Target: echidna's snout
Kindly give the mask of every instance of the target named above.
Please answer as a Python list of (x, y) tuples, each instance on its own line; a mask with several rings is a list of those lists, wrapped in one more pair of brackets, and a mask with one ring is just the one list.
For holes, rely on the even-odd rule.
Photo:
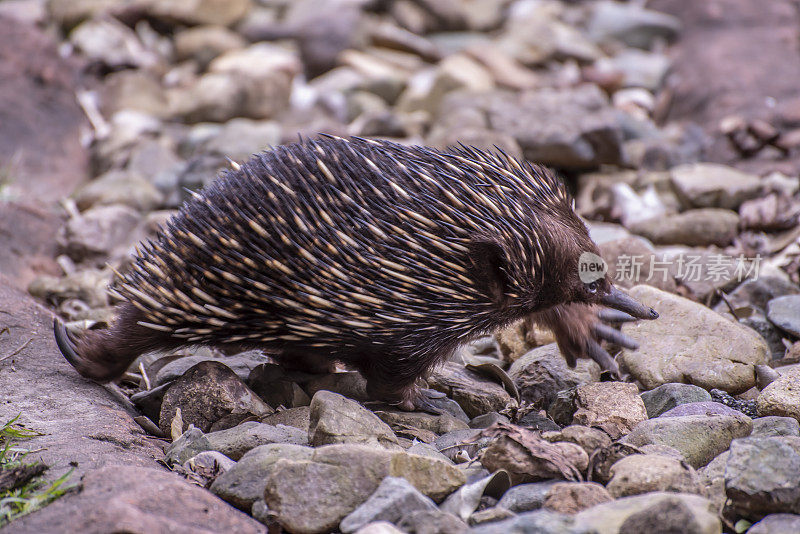
[(659, 314), (653, 309), (637, 301), (624, 292), (612, 285), (610, 289), (606, 294), (601, 297), (600, 301), (604, 305), (629, 314), (634, 317), (640, 319), (652, 320), (658, 318)]

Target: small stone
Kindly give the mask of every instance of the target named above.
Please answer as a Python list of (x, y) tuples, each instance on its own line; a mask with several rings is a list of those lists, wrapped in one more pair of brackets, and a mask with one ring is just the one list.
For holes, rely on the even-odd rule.
[(515, 516), (514, 513), (504, 508), (498, 506), (494, 506), (471, 514), (468, 521), (471, 526), (475, 526), (486, 523), (490, 523), (500, 521)]
[(273, 414), (265, 416), (260, 419), (261, 422), (272, 425), (284, 425), (297, 428), (307, 432), (309, 427), (310, 417), (310, 408), (307, 406), (300, 407), (277, 411)]
[(507, 417), (496, 412), (489, 412), (472, 418), (469, 422), (469, 428), (478, 429), (483, 428), (487, 428), (498, 422), (506, 423), (510, 423), (510, 421)]
[(366, 379), (359, 373), (355, 371), (341, 372), (326, 374), (311, 380), (305, 386), (306, 393), (312, 398), (319, 390), (324, 390), (339, 394), (348, 398), (358, 401), (367, 401), (371, 400), (366, 391)]
[(438, 510), (418, 510), (405, 515), (397, 524), (401, 531), (410, 534), (462, 534), (469, 531), (469, 526), (459, 518), (452, 514), (443, 512)]
[(69, 219), (59, 232), (58, 239), (59, 244), (72, 259), (78, 262), (108, 257), (119, 252), (120, 246), (126, 250), (129, 246), (129, 238), (133, 229), (141, 218), (140, 214), (132, 208), (125, 205), (114, 204), (110, 205), (94, 207), (75, 217)]
[(788, 436), (800, 436), (800, 424), (797, 419), (792, 417), (770, 416), (759, 417), (753, 420), (753, 430), (751, 436), (755, 437)]
[(307, 434), (299, 429), (282, 425), (273, 426), (253, 421), (248, 421), (231, 428), (208, 433), (204, 436), (210, 446), (211, 450), (216, 450), (235, 460), (239, 460), (244, 454), (258, 446), (272, 443), (304, 446), (308, 446)]
[(75, 192), (74, 197), (79, 209), (85, 210), (93, 206), (117, 204), (122, 204), (142, 212), (149, 212), (161, 206), (164, 200), (164, 195), (152, 184), (137, 174), (122, 170), (112, 170), (96, 178), (80, 188)]
[(339, 527), (343, 533), (348, 534), (356, 531), (368, 524), (377, 521), (387, 521), (391, 523), (395, 523), (408, 513), (419, 510), (437, 510), (436, 505), (432, 500), (422, 494), (403, 478), (387, 477), (380, 484), (373, 494), (362, 504), (342, 520)]
[(611, 479), (607, 485), (608, 492), (615, 498), (637, 495), (655, 491), (669, 491), (681, 493), (693, 493), (702, 495), (699, 477), (693, 468), (682, 461), (660, 455), (641, 454), (628, 456), (619, 460), (611, 467)]
[(761, 337), (749, 328), (727, 320), (704, 306), (681, 297), (660, 291), (649, 286), (640, 285), (631, 289), (629, 293), (633, 298), (656, 309), (661, 315), (657, 321), (639, 321), (623, 325), (622, 332), (638, 341), (641, 346), (636, 350), (624, 349), (619, 357), (622, 365), (649, 390), (665, 383), (678, 382), (689, 382), (706, 389), (718, 388), (733, 394), (742, 393), (755, 385), (755, 365), (767, 364), (769, 357), (769, 349)]
[(368, 444), (387, 448), (400, 449), (397, 438), (390, 428), (373, 413), (354, 401), (332, 392), (322, 390), (317, 392), (312, 399), (310, 407), (309, 441), (313, 447), (338, 443), (351, 443)]
[(674, 417), (660, 417), (641, 422), (622, 440), (626, 443), (635, 446), (641, 446), (653, 443), (669, 446), (679, 450), (689, 464), (696, 469), (707, 464), (715, 457), (727, 449), (733, 439), (748, 436), (752, 430), (752, 420), (740, 413), (734, 416), (720, 415), (693, 415)]
[(256, 501), (263, 499), (266, 480), (276, 462), (283, 457), (292, 460), (305, 460), (310, 459), (313, 453), (313, 448), (297, 445), (276, 443), (257, 446), (244, 454), (239, 461), (224, 473), (217, 477), (209, 489), (213, 493), (234, 506), (244, 511), (249, 511)]
[(530, 411), (518, 419), (516, 424), (533, 430), (537, 430), (545, 432), (548, 431), (558, 431), (562, 428), (546, 416), (541, 414), (536, 411)]
[(569, 442), (574, 443), (583, 448), (587, 455), (591, 455), (595, 450), (612, 445), (612, 441), (608, 434), (599, 429), (580, 425), (570, 425), (551, 435), (547, 432), (541, 436), (551, 442)]
[(356, 534), (404, 534), (403, 532), (390, 523), (385, 521), (378, 521), (364, 526), (357, 531)]
[(699, 415), (724, 415), (736, 417), (742, 412), (718, 402), (708, 401), (702, 402), (694, 402), (682, 404), (665, 412), (659, 416), (660, 418)]
[[(158, 386), (170, 383), (184, 375), (189, 369), (204, 361), (212, 361), (220, 363), (231, 369), (242, 381), (247, 380), (252, 370), (264, 362), (264, 357), (259, 351), (249, 351), (232, 356), (219, 356), (219, 353), (211, 353), (202, 351), (177, 358), (173, 355), (169, 355), (153, 363), (148, 370), (151, 376), (152, 385)], [(163, 365), (156, 369), (151, 371), (156, 362)]]
[(800, 368), (794, 368), (784, 374), (761, 391), (756, 401), (759, 415), (764, 416), (773, 415), (771, 416), (791, 417), (800, 421)]
[(267, 405), (239, 379), (231, 369), (220, 362), (206, 361), (193, 366), (174, 382), (164, 396), (159, 419), (159, 426), (165, 434), (169, 435), (171, 423), (178, 408), (181, 409), (184, 430), (191, 424), (204, 431), (210, 430), (213, 425), (224, 418), (231, 421), (230, 427), (249, 416), (262, 416), (274, 411)]
[(725, 471), (725, 490), (735, 512), (747, 518), (757, 519), (771, 513), (800, 513), (800, 488), (796, 482), (800, 477), (800, 438), (783, 436), (781, 437), (753, 437), (735, 440), (731, 443), (730, 452)]
[(508, 374), (514, 382), (520, 394), (522, 400), (531, 404), (536, 407), (547, 409), (556, 398), (558, 392), (586, 383), (598, 381), (600, 373), (597, 364), (588, 360), (581, 360), (575, 369), (570, 369), (558, 350), (556, 344), (551, 344), (532, 350), (515, 361), (508, 370)]
[(146, 14), (167, 23), (173, 23), (177, 22), (192, 26), (206, 24), (214, 24), (222, 26), (230, 26), (242, 19), (252, 6), (252, 0), (227, 0), (223, 2), (216, 0), (193, 0), (189, 2), (182, 0), (163, 0), (156, 2), (143, 2), (142, 7), (146, 8)]
[(549, 492), (559, 481), (551, 480), (541, 482), (527, 483), (516, 485), (509, 489), (502, 497), (497, 505), (513, 512), (518, 513), (536, 510), (542, 508)]
[(702, 208), (714, 208), (737, 209), (743, 201), (755, 198), (761, 194), (762, 184), (758, 176), (746, 173), (733, 168), (713, 163), (694, 163), (675, 167), (671, 169), (671, 179), (676, 191), (687, 207)]
[(738, 234), (739, 217), (734, 211), (714, 208), (692, 209), (682, 213), (638, 221), (630, 224), (629, 229), (634, 233), (644, 237), (656, 244), (665, 245), (710, 246), (708, 245), (728, 246)]
[(577, 410), (573, 415), (573, 423), (598, 428), (606, 432), (612, 439), (616, 439), (629, 432), (636, 424), (647, 419), (647, 413), (644, 404), (638, 394), (638, 389), (634, 384), (621, 382), (601, 382), (578, 386), (576, 401)]
[(667, 534), (702, 534), (708, 532), (719, 532), (711, 522), (707, 525), (702, 525), (689, 506), (677, 499), (661, 501), (646, 509), (629, 516), (619, 528), (619, 534), (639, 534), (643, 532), (657, 532)]
[(548, 493), (543, 505), (546, 508), (555, 512), (566, 514), (575, 514), (583, 510), (599, 504), (613, 500), (613, 498), (603, 486), (594, 482), (561, 482), (553, 485)]
[(767, 306), (767, 318), (775, 325), (795, 338), (800, 338), (800, 295), (787, 295), (770, 300)]
[[(717, 389), (712, 389), (710, 393), (715, 404), (721, 404), (732, 409), (743, 413), (749, 417), (754, 418), (758, 416), (757, 404), (752, 397), (758, 395), (758, 389), (752, 388), (746, 392), (740, 394), (740, 397), (747, 395), (753, 393), (749, 398), (735, 398), (724, 391)], [(755, 368), (757, 377), (759, 375), (758, 368), (763, 366), (757, 365)]]
[(599, 531), (592, 528), (586, 528), (579, 524), (569, 515), (561, 514), (548, 510), (539, 510), (525, 513), (505, 520), (477, 526), (469, 531), (473, 534), (543, 533), (593, 534)]
[(245, 39), (235, 32), (222, 26), (216, 25), (205, 25), (185, 29), (177, 32), (174, 37), (175, 53), (178, 60), (194, 59), (203, 67), (207, 66), (209, 62), (224, 52), (245, 47), (246, 43)]
[(646, 408), (648, 418), (652, 418), (657, 417), (663, 413), (679, 405), (696, 402), (710, 401), (712, 396), (704, 389), (691, 384), (675, 383), (667, 383), (640, 394)]
[(618, 40), (630, 46), (647, 49), (651, 48), (658, 39), (675, 39), (681, 27), (680, 20), (670, 15), (651, 10), (645, 9), (639, 5), (607, 1), (602, 1), (594, 5), (588, 29), (590, 35), (595, 41)]
[(571, 465), (580, 472), (585, 473), (588, 466), (589, 457), (585, 450), (577, 444), (569, 442), (554, 442), (553, 444), (563, 455)]
[(474, 417), (493, 411), (497, 412), (516, 407), (517, 403), (500, 383), (487, 378), (467, 369), (463, 365), (453, 362), (446, 362), (443, 366), (436, 368), (427, 379), (430, 387), (444, 393), (457, 402), (461, 406), (468, 417)]

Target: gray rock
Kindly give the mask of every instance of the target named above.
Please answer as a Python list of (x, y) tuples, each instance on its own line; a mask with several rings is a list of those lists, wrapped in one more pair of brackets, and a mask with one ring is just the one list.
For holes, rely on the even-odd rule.
[(98, 63), (112, 70), (122, 68), (136, 67), (141, 68), (153, 68), (159, 61), (158, 56), (144, 46), (133, 30), (113, 17), (108, 17), (101, 20), (92, 19), (82, 23), (71, 32), (69, 36), (70, 42), (91, 61)]
[(706, 497), (714, 503), (715, 509), (722, 513), (727, 501), (727, 497), (725, 491), (725, 472), (728, 458), (730, 455), (730, 451), (725, 451), (719, 455), (707, 465), (698, 471), (700, 478), (700, 483)]
[(237, 33), (220, 25), (206, 25), (183, 29), (175, 33), (174, 42), (176, 58), (180, 61), (192, 58), (204, 69), (209, 62), (224, 52), (245, 47), (246, 43), (245, 39)]
[(279, 411), (261, 418), (260, 422), (272, 425), (282, 425), (291, 426), (307, 432), (310, 420), (310, 408), (307, 406), (287, 409)]
[(644, 237), (656, 244), (668, 245), (708, 246), (713, 245), (724, 246), (729, 245), (738, 233), (739, 217), (736, 213), (730, 210), (711, 208), (689, 210), (679, 214), (668, 215), (634, 222), (629, 225), (631, 232)]
[(475, 526), (487, 523), (492, 523), (513, 517), (517, 515), (512, 512), (504, 508), (497, 506), (491, 507), (475, 512), (469, 517), (468, 522), (471, 526)]
[(557, 432), (546, 432), (542, 434), (543, 438), (551, 442), (569, 442), (579, 445), (590, 456), (595, 450), (612, 445), (612, 441), (607, 433), (599, 429), (581, 425), (571, 425), (565, 427)]
[(498, 506), (505, 508), (513, 512), (518, 513), (537, 510), (541, 509), (548, 494), (553, 485), (557, 484), (560, 481), (551, 480), (547, 481), (521, 484), (514, 486), (507, 491), (498, 502)]
[(800, 487), (796, 484), (800, 476), (800, 438), (782, 436), (784, 437), (755, 437), (733, 440), (725, 471), (725, 490), (735, 512), (747, 518), (757, 519), (771, 513), (800, 513)]
[[(800, 293), (800, 289), (786, 279), (775, 276), (760, 276), (756, 279), (747, 279), (726, 295), (734, 309), (747, 306), (754, 307), (765, 312), (766, 311), (768, 302), (777, 297)], [(715, 311), (723, 313), (730, 311), (724, 302), (719, 302), (714, 308)]]
[(668, 417), (673, 417), (697, 415), (724, 415), (736, 417), (740, 411), (725, 405), (719, 402), (707, 401), (701, 402), (693, 402), (679, 405), (663, 413), (659, 417), (663, 418)]
[(452, 460), (465, 453), (471, 458), (474, 458), (481, 446), (488, 440), (476, 441), (480, 433), (480, 429), (466, 429), (451, 431), (436, 438), (433, 445), (446, 456)]
[(149, 212), (161, 206), (164, 201), (164, 195), (153, 184), (134, 172), (119, 170), (111, 170), (83, 186), (75, 192), (74, 198), (79, 208), (84, 210), (97, 205), (123, 204), (142, 212)]
[(386, 477), (380, 484), (373, 494), (362, 504), (342, 520), (339, 527), (343, 533), (348, 534), (356, 531), (369, 523), (377, 521), (387, 521), (391, 523), (395, 523), (408, 513), (419, 510), (437, 510), (436, 505), (431, 499), (425, 496), (404, 479), (392, 477)]
[(125, 205), (116, 204), (94, 207), (75, 217), (69, 219), (59, 232), (58, 239), (59, 244), (72, 259), (78, 262), (88, 260), (105, 259), (113, 254), (118, 254), (121, 248), (126, 250), (130, 245), (129, 239), (134, 228), (141, 218), (140, 214), (132, 208)]
[(487, 428), (498, 422), (508, 423), (510, 422), (508, 418), (496, 412), (489, 412), (472, 418), (469, 422), (469, 427), (474, 429)]
[[(394, 432), (402, 434), (409, 433), (409, 439), (413, 439), (417, 433), (432, 433), (434, 438), (438, 435), (457, 430), (463, 430), (469, 428), (467, 424), (460, 420), (448, 414), (435, 415), (419, 412), (391, 411), (375, 411), (374, 413), (383, 421), (391, 427)], [(431, 440), (422, 440), (429, 442)]]
[(310, 460), (314, 449), (298, 445), (276, 443), (257, 446), (245, 453), (235, 465), (216, 478), (210, 487), (210, 491), (232, 505), (244, 511), (250, 511), (256, 501), (262, 500), (266, 484), (266, 480), (275, 464), (279, 459), (284, 458), (292, 460)]
[(205, 152), (210, 152), (224, 156), (241, 163), (248, 160), (252, 155), (266, 150), (271, 146), (280, 144), (282, 137), (282, 130), (280, 124), (274, 121), (259, 121), (242, 118), (237, 118), (228, 121), (210, 138), (205, 141), (198, 149)]
[(771, 416), (792, 417), (800, 421), (800, 368), (795, 367), (788, 370), (760, 392), (756, 400), (759, 415), (764, 416)]
[(781, 534), (800, 531), (800, 515), (778, 513), (780, 514), (771, 514), (765, 517), (757, 523), (753, 524), (751, 528), (747, 530), (747, 534)]
[(702, 208), (715, 208), (736, 209), (742, 202), (756, 197), (761, 194), (762, 184), (758, 176), (746, 173), (733, 168), (713, 163), (695, 163), (674, 167), (671, 171), (671, 180), (677, 193), (687, 207)]
[(307, 434), (301, 430), (293, 427), (282, 425), (271, 425), (250, 421), (238, 425), (232, 428), (208, 433), (206, 437), (212, 449), (218, 451), (235, 460), (240, 459), (246, 452), (260, 445), (275, 443), (306, 446), (308, 443)]
[(191, 423), (205, 432), (215, 428), (228, 428), (235, 425), (249, 416), (259, 416), (268, 414), (274, 411), (267, 405), (239, 379), (233, 371), (222, 363), (214, 361), (205, 361), (194, 365), (172, 384), (164, 396), (159, 419), (159, 426), (166, 435), (170, 435), (171, 422), (180, 408), (184, 431)]
[(339, 394), (348, 398), (359, 401), (366, 401), (371, 400), (366, 391), (366, 381), (360, 373), (353, 371), (348, 372), (340, 372), (323, 375), (310, 381), (305, 385), (305, 389), (308, 395), (312, 398), (319, 390), (324, 390)]
[(632, 88), (644, 88), (654, 92), (659, 90), (670, 67), (670, 61), (663, 53), (654, 53), (633, 49), (625, 49), (610, 59), (601, 59), (595, 63), (595, 67), (601, 70), (615, 71), (623, 75), (622, 86)]
[(232, 0), (224, 2), (219, 2), (212, 0), (199, 0), (188, 4), (179, 0), (167, 0), (167, 1), (142, 4), (146, 15), (169, 24), (181, 23), (190, 26), (206, 24), (214, 24), (222, 26), (230, 26), (241, 20), (251, 8), (253, 4), (252, 0)]
[(508, 372), (518, 389), (522, 400), (531, 403), (536, 407), (547, 408), (554, 401), (558, 392), (582, 384), (599, 380), (599, 366), (594, 362), (587, 360), (579, 361), (576, 369), (570, 369), (558, 350), (555, 343), (534, 349), (513, 362)]
[(397, 524), (402, 531), (411, 534), (461, 534), (469, 531), (468, 525), (454, 515), (437, 510), (435, 511), (426, 511), (414, 511), (404, 516)]
[[(610, 502), (601, 504), (578, 513), (575, 517), (576, 523), (585, 529), (594, 528), (598, 534), (618, 534), (629, 519), (635, 524), (642, 518), (669, 517), (671, 512), (680, 522), (681, 528), (677, 530), (666, 530), (666, 532), (676, 532), (696, 534), (719, 534), (722, 529), (717, 513), (710, 501), (698, 495), (666, 492), (653, 492), (647, 494), (621, 498)], [(660, 532), (658, 526), (650, 523), (651, 529), (640, 531), (634, 531), (625, 526), (626, 534), (637, 532)], [(670, 521), (665, 523), (675, 528), (675, 521)]]
[(644, 532), (656, 532), (682, 534), (700, 534), (706, 532), (719, 532), (711, 522), (707, 525), (702, 525), (690, 507), (685, 503), (677, 499), (660, 501), (645, 509), (628, 516), (619, 528), (619, 534), (638, 534)]
[(691, 493), (703, 495), (699, 478), (694, 469), (683, 461), (661, 455), (637, 454), (620, 459), (610, 468), (611, 479), (607, 485), (608, 492), (615, 498), (641, 494), (657, 491), (665, 491), (681, 493)]
[(636, 447), (651, 444), (660, 444), (669, 446), (679, 450), (687, 462), (694, 468), (702, 467), (728, 448), (733, 439), (748, 436), (752, 430), (752, 419), (738, 413), (734, 416), (710, 415), (694, 415), (651, 419), (638, 424), (622, 441)]
[(645, 405), (647, 412), (649, 418), (657, 417), (663, 413), (677, 406), (688, 403), (710, 401), (712, 396), (704, 389), (694, 385), (679, 383), (667, 383), (645, 392), (641, 393), (641, 397)]
[(394, 449), (400, 448), (397, 439), (391, 428), (382, 421), (375, 414), (358, 403), (333, 392), (321, 390), (316, 393), (312, 399), (310, 407), (309, 441), (314, 447), (339, 443), (353, 443), (366, 444)]
[(800, 338), (800, 295), (787, 295), (770, 300), (767, 306), (767, 318), (777, 326), (795, 338)]
[[(265, 493), (265, 501), (269, 509), (276, 514), (276, 518), (286, 530), (304, 532), (324, 532), (336, 528), (343, 519), (365, 501), (377, 488), (382, 480), (388, 476), (404, 478), (419, 491), (436, 501), (440, 501), (466, 481), (464, 473), (456, 467), (439, 460), (368, 446), (348, 444), (324, 446), (316, 449), (310, 460), (278, 460), (268, 478)], [(308, 507), (309, 502), (317, 503), (314, 507)], [(320, 480), (326, 480), (325, 484), (320, 484)]]
[(474, 534), (518, 534), (531, 533), (554, 534), (589, 534), (597, 532), (590, 527), (584, 527), (580, 525), (570, 516), (546, 510), (541, 510), (526, 513), (501, 521), (476, 526), (470, 532)]
[(390, 523), (385, 521), (378, 521), (364, 526), (357, 531), (356, 534), (404, 534), (403, 532)]
[(684, 298), (641, 285), (630, 289), (631, 296), (655, 309), (661, 314), (657, 321), (640, 321), (623, 325), (622, 332), (638, 341), (641, 346), (636, 350), (624, 349), (619, 357), (623, 366), (649, 390), (665, 383), (678, 382), (690, 382), (706, 389), (718, 388), (733, 394), (742, 393), (755, 385), (755, 365), (766, 364), (769, 358), (769, 350), (765, 342), (751, 329), (727, 320), (704, 306)]
[(453, 362), (446, 362), (443, 366), (436, 368), (431, 374), (428, 379), (429, 386), (446, 394), (460, 404), (468, 417), (473, 417), (493, 411), (497, 412), (516, 407), (517, 403), (501, 384), (467, 369), (463, 365)]
[(546, 416), (536, 411), (531, 411), (520, 417), (516, 422), (517, 425), (528, 428), (532, 430), (537, 430), (545, 432), (550, 431), (558, 431), (562, 428), (557, 424)]
[(766, 416), (753, 419), (753, 430), (751, 436), (756, 437), (787, 436), (800, 436), (800, 424), (797, 419), (792, 417), (770, 416)]
[(589, 25), (589, 35), (596, 41), (618, 40), (631, 46), (648, 49), (659, 39), (674, 39), (680, 30), (681, 26), (680, 20), (672, 16), (652, 10), (644, 9), (638, 5), (607, 1), (595, 3)]

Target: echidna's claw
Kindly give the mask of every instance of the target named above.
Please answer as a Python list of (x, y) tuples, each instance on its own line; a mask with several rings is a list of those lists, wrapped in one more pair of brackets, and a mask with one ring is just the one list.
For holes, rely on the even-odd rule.
[(593, 360), (600, 365), (601, 369), (608, 372), (614, 377), (619, 377), (619, 368), (613, 357), (594, 340), (589, 340), (587, 344), (587, 355)]
[(67, 361), (75, 368), (80, 368), (81, 360), (82, 360), (75, 350), (74, 341), (71, 334), (67, 329), (65, 324), (56, 317), (53, 322), (54, 334), (57, 345), (60, 351)]
[(613, 309), (607, 308), (603, 308), (598, 314), (598, 316), (602, 321), (610, 323), (618, 323), (631, 322), (638, 319), (629, 314), (625, 312)]
[(593, 326), (594, 332), (597, 338), (613, 343), (632, 350), (638, 349), (638, 343), (630, 337), (615, 329), (607, 325), (600, 323), (595, 323)]

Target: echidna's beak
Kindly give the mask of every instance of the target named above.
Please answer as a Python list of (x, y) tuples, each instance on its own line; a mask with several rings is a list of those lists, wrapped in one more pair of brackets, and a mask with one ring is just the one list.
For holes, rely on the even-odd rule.
[(609, 292), (601, 298), (601, 303), (607, 306), (629, 314), (634, 317), (641, 319), (646, 319), (650, 320), (658, 318), (659, 314), (653, 309), (637, 301), (616, 287), (612, 286)]

